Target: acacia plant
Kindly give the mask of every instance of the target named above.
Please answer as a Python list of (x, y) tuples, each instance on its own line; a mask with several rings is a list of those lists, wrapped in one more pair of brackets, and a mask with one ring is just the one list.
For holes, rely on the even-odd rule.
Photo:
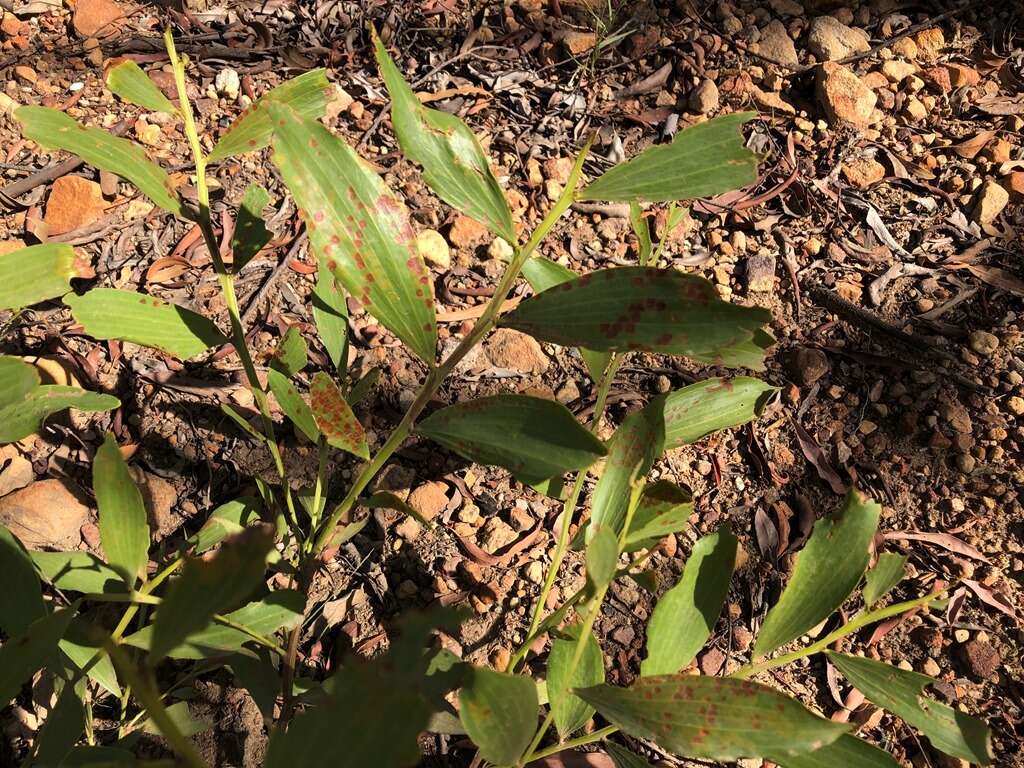
[[(409, 766), (418, 761), (418, 733), (466, 734), (478, 751), (473, 764), (518, 765), (601, 740), (619, 767), (647, 764), (609, 737), (617, 730), (679, 756), (723, 760), (762, 756), (786, 768), (897, 766), (892, 757), (771, 686), (768, 669), (820, 652), (872, 702), (896, 714), (943, 752), (974, 762), (989, 762), (988, 732), (982, 723), (924, 695), (930, 678), (835, 649), (842, 638), (878, 620), (941, 602), (941, 593), (882, 605), (903, 574), (903, 558), (885, 553), (867, 570), (880, 507), (853, 491), (837, 515), (819, 521), (797, 561), (792, 580), (760, 629), (750, 662), (726, 678), (682, 673), (710, 636), (723, 606), (736, 559), (737, 540), (726, 525), (695, 542), (680, 580), (659, 598), (649, 624), (640, 678), (629, 687), (609, 686), (593, 625), (612, 581), (625, 577), (654, 590), (643, 562), (660, 538), (685, 529), (694, 507), (688, 492), (670, 482), (646, 480), (661, 453), (755, 418), (775, 388), (751, 377), (711, 378), (654, 398), (603, 441), (596, 434), (617, 367), (634, 350), (682, 356), (712, 365), (760, 370), (769, 344), (767, 310), (730, 304), (703, 278), (661, 266), (639, 204), (669, 203), (670, 228), (686, 211), (676, 203), (734, 189), (755, 181), (757, 157), (744, 147), (741, 129), (751, 114), (730, 114), (696, 126), (583, 184), (584, 145), (562, 193), (533, 232), (522, 239), (481, 145), (460, 118), (422, 106), (377, 38), (376, 56), (391, 98), (392, 123), (401, 149), (439, 198), (512, 244), (512, 255), (485, 311), (447, 359), (438, 361), (433, 287), (403, 204), (355, 151), (321, 124), (329, 81), (317, 69), (267, 92), (207, 152), (186, 96), (186, 68), (165, 35), (180, 99), (173, 105), (134, 62), (111, 68), (107, 86), (123, 100), (179, 119), (193, 154), (198, 206), (182, 201), (164, 171), (137, 145), (48, 108), (24, 106), (15, 113), (27, 138), (129, 180), (158, 207), (199, 226), (223, 292), (230, 327), (145, 294), (101, 286), (71, 292), (71, 279), (92, 280), (91, 268), (69, 246), (42, 244), (0, 257), (0, 306), (15, 310), (60, 297), (83, 332), (93, 338), (127, 340), (185, 360), (230, 342), (241, 362), (258, 411), (253, 421), (225, 406), (228, 416), (273, 455), (279, 482), (258, 482), (259, 496), (228, 501), (175, 554), (153, 554), (142, 497), (111, 433), (94, 453), (92, 475), (104, 558), (90, 552), (28, 552), (8, 530), (0, 527), (0, 624), (7, 638), (0, 650), (0, 702), (10, 702), (41, 667), (52, 676), (58, 698), (31, 750), (35, 765), (135, 764), (131, 747), (143, 728), (159, 732), (184, 764), (201, 766), (185, 699), (191, 679), (222, 667), (253, 694), (272, 726), (266, 766)], [(356, 510), (381, 505), (412, 512), (391, 494), (370, 491), (375, 476), (413, 433), (481, 464), (495, 465), (563, 500), (562, 522), (526, 637), (503, 672), (472, 665), (430, 646), (434, 631), (456, 632), (460, 616), (446, 609), (402, 616), (385, 654), (370, 661), (350, 659), (325, 681), (306, 678), (295, 665), (308, 587), (326, 549), (353, 537), (365, 523)], [(316, 372), (305, 389), (306, 344), (296, 328), (283, 335), (262, 383), (243, 328), (234, 286), (235, 275), (271, 238), (260, 215), (269, 193), (251, 186), (241, 200), (230, 263), (224, 260), (210, 213), (208, 164), (266, 147), (303, 218), (320, 269), (311, 312), (337, 375)], [(518, 394), (499, 394), (423, 413), (457, 363), (498, 325), (578, 350), (594, 379), (594, 415), (587, 426), (556, 401)], [(351, 407), (369, 387), (347, 381), (345, 295), (355, 298), (422, 361), (426, 374), (418, 393), (389, 437), (372, 446)], [(640, 247), (640, 264), (579, 275), (536, 254), (539, 245), (575, 200), (623, 201), (631, 205)], [(112, 396), (40, 384), (33, 367), (15, 357), (0, 357), (0, 439), (18, 441), (60, 408), (107, 411), (120, 405)], [(288, 475), (269, 397), (318, 450), (319, 472), (313, 489), (299, 489)], [(571, 546), (585, 552), (585, 587), (548, 613), (549, 594)], [(328, 498), (327, 459), (332, 448), (363, 460), (343, 498)], [(792, 643), (834, 614), (866, 575), (862, 608), (820, 640), (793, 648)], [(501, 308), (521, 275), (535, 294), (504, 315)], [(545, 633), (552, 639), (544, 664), (528, 652)], [(286, 575), (290, 589), (270, 589), (271, 574)], [(586, 505), (583, 492), (589, 471), (598, 477)], [(97, 726), (95, 708), (114, 713)], [(122, 604), (119, 619), (112, 621), (109, 603)]]

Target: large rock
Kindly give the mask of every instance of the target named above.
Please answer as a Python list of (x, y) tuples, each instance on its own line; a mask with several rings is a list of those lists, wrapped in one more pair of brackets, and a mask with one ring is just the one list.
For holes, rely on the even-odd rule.
[(794, 43), (783, 23), (778, 20), (773, 20), (760, 30), (760, 37), (758, 41), (758, 51), (759, 55), (772, 61), (783, 64), (796, 66), (800, 63)]
[(984, 224), (991, 223), (1003, 210), (1009, 202), (1009, 193), (1003, 186), (990, 179), (984, 182), (978, 192), (972, 215), (975, 221)]
[(68, 233), (92, 222), (105, 215), (106, 207), (99, 184), (79, 176), (69, 175), (57, 179), (52, 186), (46, 206), (44, 218), (50, 236)]
[(868, 51), (870, 47), (869, 37), (863, 30), (846, 26), (831, 15), (818, 16), (812, 21), (808, 32), (807, 43), (810, 50), (820, 61), (834, 61)]
[(838, 64), (827, 62), (819, 67), (816, 80), (816, 91), (818, 99), (825, 111), (829, 122), (836, 124), (845, 122), (858, 127), (866, 127), (870, 124), (872, 115), (877, 99), (876, 94), (862, 82), (850, 69)]
[(689, 106), (692, 111), (699, 114), (706, 114), (714, 111), (719, 108), (720, 98), (719, 89), (713, 80), (705, 77), (689, 95)]
[(503, 328), (495, 331), (484, 343), (484, 350), (488, 358), (494, 366), (532, 374), (539, 374), (546, 371), (550, 363), (537, 341), (530, 336), (512, 329)]
[(116, 33), (119, 22), (127, 18), (127, 12), (115, 0), (79, 0), (75, 5), (73, 24), (76, 31), (82, 38), (101, 38), (110, 36)]
[(28, 549), (45, 549), (76, 550), (81, 541), (81, 527), (90, 521), (90, 509), (62, 480), (48, 479), (33, 483), (0, 499), (0, 522), (19, 538)]

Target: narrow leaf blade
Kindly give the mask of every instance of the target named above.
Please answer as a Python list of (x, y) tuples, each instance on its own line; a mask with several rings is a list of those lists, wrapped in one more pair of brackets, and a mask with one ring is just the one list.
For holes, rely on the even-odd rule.
[(348, 355), (348, 310), (343, 289), (338, 284), (325, 262), (320, 261), (316, 286), (313, 290), (311, 299), (313, 316), (319, 337), (332, 363), (341, 375), (347, 371)]
[(15, 119), (21, 123), (24, 136), (49, 149), (62, 149), (76, 155), (89, 165), (114, 173), (130, 181), (159, 207), (183, 218), (188, 218), (187, 213), (179, 200), (169, 177), (161, 167), (147, 158), (141, 146), (127, 139), (117, 137), (102, 129), (83, 126), (61, 111), (47, 107), (25, 106), (15, 110)]
[(680, 131), (671, 144), (652, 146), (633, 159), (612, 168), (581, 191), (580, 200), (668, 202), (706, 197), (746, 186), (756, 181), (758, 156), (744, 147), (741, 126), (754, 117), (754, 113), (742, 112), (718, 117)]
[(155, 297), (125, 290), (106, 288), (95, 288), (82, 295), (70, 294), (64, 298), (64, 303), (69, 306), (76, 321), (81, 324), (89, 335), (99, 339), (116, 339), (154, 348), (181, 359), (187, 359), (228, 341), (211, 320), (185, 308), (165, 302)]
[(61, 590), (84, 593), (113, 593), (127, 590), (122, 574), (91, 553), (79, 551), (69, 552), (53, 552), (31, 551), (31, 558), (45, 579)]
[(600, 648), (595, 637), (588, 633), (583, 642), (583, 650), (574, 672), (570, 675), (569, 671), (580, 632), (579, 626), (565, 629), (565, 638), (553, 639), (547, 663), (547, 690), (551, 709), (559, 736), (563, 739), (583, 726), (594, 713), (594, 709), (570, 691), (576, 688), (593, 686), (604, 682), (604, 667)]
[(520, 303), (516, 309), (503, 317), (500, 324), (525, 332), (540, 340), (567, 346), (580, 346), (599, 351), (626, 351), (641, 350), (666, 354), (678, 354), (706, 363), (728, 366), (744, 366), (762, 371), (765, 348), (773, 342), (761, 327), (771, 321), (771, 314), (763, 308), (742, 307), (722, 300), (713, 285), (703, 278), (671, 269), (626, 267), (600, 270), (549, 289)]
[(415, 244), (407, 210), (353, 149), (317, 122), (304, 118), (288, 107), (272, 104), (267, 107), (274, 120), (273, 159), (305, 219), (312, 249), (353, 296), (424, 361), (434, 362), (436, 343), (436, 324), (431, 277)]
[(669, 481), (661, 480), (646, 486), (635, 511), (625, 542), (625, 551), (634, 551), (652, 546), (665, 536), (685, 529), (689, 523), (689, 518), (693, 511), (692, 496)]
[(266, 228), (262, 213), (270, 200), (269, 192), (258, 185), (252, 184), (246, 190), (240, 205), (234, 230), (231, 240), (232, 262), (231, 268), (235, 274), (239, 273), (243, 268), (272, 239), (272, 235)]
[(49, 243), (28, 247), (0, 255), (0, 309), (17, 309), (30, 306), (46, 300), (62, 296), (70, 291), (70, 279), (91, 277), (94, 273), (87, 259), (78, 256), (70, 245), (58, 243)]
[(475, 462), (505, 467), (525, 483), (534, 483), (568, 471), (586, 468), (607, 452), (600, 441), (580, 425), (567, 409), (555, 401), (523, 395), (495, 395), (450, 406), (432, 414), (417, 425), (417, 432)]
[(77, 387), (60, 385), (42, 385), (33, 390), (23, 401), (0, 409), (0, 443), (18, 441), (37, 431), (42, 421), (51, 415), (70, 408), (84, 412), (99, 412), (108, 411), (120, 406), (120, 401), (114, 396), (84, 390)]
[(131, 476), (113, 435), (107, 432), (104, 442), (97, 451), (93, 466), (93, 485), (98, 509), (100, 537), (108, 563), (120, 573), (129, 587), (133, 586), (147, 564), (150, 534), (145, 507), (139, 490)]
[(863, 592), (864, 601), (866, 606), (870, 607), (880, 600), (906, 576), (905, 567), (909, 557), (893, 553), (883, 553), (879, 557), (875, 567), (869, 570), (866, 575), (866, 582)]
[(303, 338), (299, 326), (293, 325), (288, 328), (275, 350), (273, 357), (270, 363), (271, 367), (278, 371), (286, 377), (290, 378), (299, 372), (307, 365), (308, 359), (306, 342)]
[(0, 648), (0, 701), (6, 705), (18, 692), (22, 684), (50, 659), (56, 651), (58, 642), (65, 632), (75, 612), (75, 607), (68, 607), (38, 619), (28, 626), (25, 631), (8, 639)]
[(815, 524), (811, 537), (797, 558), (793, 574), (779, 601), (768, 613), (754, 645), (754, 657), (763, 656), (804, 633), (825, 619), (842, 604), (858, 584), (868, 564), (870, 543), (877, 529), (881, 507), (856, 490), (850, 490), (836, 520), (822, 519)]
[(669, 393), (665, 401), (664, 413), (666, 450), (690, 444), (714, 432), (748, 423), (761, 415), (768, 400), (779, 389), (755, 378), (741, 376), (732, 378), (710, 378)]
[(313, 415), (320, 430), (330, 445), (349, 452), (363, 459), (369, 459), (369, 451), (365, 431), (338, 387), (327, 373), (320, 371), (313, 376), (310, 388), (310, 404)]
[(267, 371), (267, 380), (272, 393), (285, 414), (292, 422), (311, 442), (316, 443), (320, 437), (320, 431), (317, 426), (313, 413), (309, 406), (298, 392), (293, 383), (277, 370), (272, 368)]
[(596, 708), (599, 713), (630, 735), (651, 740), (663, 748), (684, 757), (729, 760), (773, 754), (788, 755), (809, 751), (833, 742), (847, 730), (847, 726), (820, 718), (792, 699), (766, 686), (751, 681), (715, 677), (678, 674), (641, 678), (627, 689), (603, 685), (575, 691), (579, 696)]
[(460, 693), (460, 720), (484, 759), (497, 765), (508, 765), (516, 762), (527, 748), (536, 726), (538, 706), (536, 687), (532, 679), (524, 676), (499, 673), (485, 668), (474, 667)]
[(4, 526), (0, 524), (0, 584), (4, 585), (0, 593), (0, 628), (9, 637), (21, 634), (35, 621), (46, 615), (46, 608), (42, 595), (41, 585), (30, 556), (16, 536)]
[(177, 115), (177, 109), (136, 62), (126, 59), (108, 69), (106, 75), (106, 85), (109, 90), (123, 100), (154, 112), (163, 112)]
[(209, 550), (227, 538), (242, 532), (245, 528), (260, 519), (261, 507), (259, 499), (254, 497), (241, 497), (224, 504), (215, 509), (199, 531), (188, 540), (197, 555)]
[(844, 734), (834, 742), (811, 752), (788, 756), (771, 756), (771, 760), (783, 768), (835, 768), (840, 766), (844, 768), (901, 768), (898, 762), (888, 753), (850, 734)]
[(736, 558), (737, 539), (724, 524), (717, 533), (700, 538), (687, 561), (680, 581), (659, 600), (652, 614), (647, 630), (647, 658), (641, 663), (641, 675), (646, 676), (676, 673), (688, 665), (710, 636), (724, 604)]

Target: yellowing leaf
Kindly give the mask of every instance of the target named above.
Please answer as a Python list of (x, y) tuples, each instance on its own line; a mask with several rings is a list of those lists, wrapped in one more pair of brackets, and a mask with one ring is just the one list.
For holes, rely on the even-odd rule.
[(136, 62), (126, 59), (108, 69), (106, 75), (106, 83), (109, 90), (123, 100), (151, 111), (178, 114), (177, 109)]
[(87, 259), (78, 256), (70, 245), (54, 243), (31, 246), (0, 255), (0, 309), (17, 309), (30, 306), (46, 300), (62, 296), (70, 291), (71, 278), (91, 277), (93, 272)]
[(318, 427), (329, 444), (365, 459), (369, 458), (369, 450), (364, 429), (336, 384), (326, 373), (319, 371), (313, 377), (310, 388), (310, 406)]

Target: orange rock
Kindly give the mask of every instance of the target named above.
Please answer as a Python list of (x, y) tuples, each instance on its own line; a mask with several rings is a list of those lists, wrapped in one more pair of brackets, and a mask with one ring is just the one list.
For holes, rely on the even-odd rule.
[(1024, 171), (1013, 171), (1001, 180), (1000, 184), (1009, 194), (1011, 201), (1018, 202), (1024, 199)]
[(859, 158), (843, 165), (842, 170), (843, 175), (851, 185), (860, 189), (864, 189), (881, 180), (885, 175), (885, 167), (873, 158)]
[(819, 67), (816, 82), (816, 90), (819, 101), (824, 108), (830, 123), (846, 122), (859, 127), (867, 127), (871, 122), (872, 113), (877, 101), (875, 93), (868, 87), (849, 69), (841, 65), (827, 62)]
[(457, 248), (468, 248), (480, 245), (487, 236), (488, 230), (484, 225), (464, 215), (458, 215), (449, 229), (448, 238), (451, 244)]
[(944, 35), (941, 29), (937, 27), (933, 27), (919, 32), (914, 36), (914, 40), (918, 49), (918, 53), (921, 58), (928, 60), (933, 60), (937, 58), (946, 44)]
[(980, 80), (980, 74), (974, 69), (966, 65), (954, 63), (946, 65), (946, 69), (949, 75), (950, 82), (953, 87), (963, 87), (976, 85)]
[(1014, 145), (1002, 138), (998, 138), (985, 148), (985, 154), (995, 163), (1004, 163), (1012, 161), (1011, 154), (1014, 148)]
[(82, 177), (73, 175), (59, 178), (54, 183), (47, 201), (44, 218), (50, 236), (68, 233), (105, 215), (106, 203), (103, 199), (100, 185)]
[(13, 240), (0, 241), (0, 256), (1, 256), (26, 247), (25, 241), (15, 239)]
[(73, 19), (73, 24), (76, 31), (81, 37), (86, 38), (92, 37), (101, 38), (108, 37), (117, 32), (117, 23), (127, 17), (126, 10), (113, 0), (78, 0)]

